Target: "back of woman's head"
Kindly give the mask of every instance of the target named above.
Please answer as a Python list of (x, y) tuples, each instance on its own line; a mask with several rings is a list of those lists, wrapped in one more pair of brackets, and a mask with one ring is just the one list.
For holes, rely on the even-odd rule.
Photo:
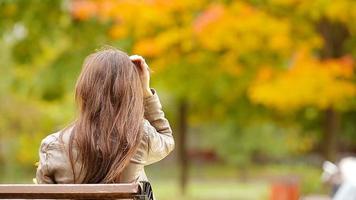
[[(78, 158), (82, 166), (80, 173), (84, 173), (84, 178), (83, 183), (108, 183), (119, 182), (120, 174), (127, 164), (135, 152), (142, 136), (143, 104), (143, 98), (139, 74), (138, 70), (129, 58), (128, 54), (112, 48), (99, 51), (88, 56), (84, 61), (83, 68), (76, 85), (76, 98), (79, 108), (79, 115), (74, 127), (70, 142), (70, 156), (72, 167), (74, 162), (71, 150), (74, 144), (78, 150)], [(74, 177), (79, 176), (74, 173)]]

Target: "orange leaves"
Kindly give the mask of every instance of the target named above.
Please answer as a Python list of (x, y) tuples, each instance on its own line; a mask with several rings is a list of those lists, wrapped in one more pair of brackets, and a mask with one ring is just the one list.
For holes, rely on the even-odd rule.
[(339, 59), (330, 59), (323, 61), (323, 64), (328, 68), (328, 72), (336, 77), (345, 78), (352, 78), (354, 70), (354, 62), (352, 57), (350, 56), (345, 56)]
[(208, 9), (198, 16), (193, 23), (193, 28), (196, 33), (201, 33), (211, 24), (219, 20), (219, 18), (223, 16), (225, 8), (223, 6), (219, 4), (214, 4), (216, 5), (211, 5)]
[(71, 12), (74, 18), (81, 20), (86, 20), (90, 18), (95, 16), (97, 11), (97, 4), (95, 1), (81, 0), (72, 0), (71, 3)]
[(128, 5), (129, 6), (135, 7), (134, 0), (133, 2), (121, 0), (115, 1), (117, 0), (71, 0), (71, 4), (70, 6), (71, 12), (74, 18), (81, 20), (87, 20), (92, 17), (96, 17), (102, 20), (112, 20), (116, 21), (118, 19), (116, 18), (120, 19), (122, 15), (131, 11), (126, 9)]
[(351, 57), (346, 57), (339, 59), (320, 61), (307, 55), (298, 55), (289, 69), (283, 71), (271, 70), (271, 68), (262, 68), (259, 73), (253, 85), (249, 89), (249, 96), (252, 101), (263, 105), (281, 110), (295, 110), (305, 106), (315, 106), (321, 109), (332, 107), (342, 109), (346, 106), (349, 99), (356, 97), (356, 84), (351, 80), (353, 73), (353, 66)]
[(263, 82), (268, 81), (272, 79), (274, 74), (274, 70), (270, 67), (266, 66), (262, 67), (261, 68), (257, 74), (256, 79), (257, 82)]

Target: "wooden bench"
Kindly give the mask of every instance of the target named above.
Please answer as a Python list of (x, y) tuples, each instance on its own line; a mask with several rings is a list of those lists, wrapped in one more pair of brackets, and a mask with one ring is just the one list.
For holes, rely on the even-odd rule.
[(139, 182), (141, 183), (129, 184), (0, 184), (0, 199), (123, 199), (146, 200), (153, 200), (153, 195), (151, 186), (149, 182)]

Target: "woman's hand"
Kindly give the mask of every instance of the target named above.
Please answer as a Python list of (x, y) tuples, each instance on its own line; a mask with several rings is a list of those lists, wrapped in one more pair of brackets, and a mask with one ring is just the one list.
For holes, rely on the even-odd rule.
[(144, 97), (148, 97), (153, 95), (150, 88), (149, 84), (150, 80), (150, 75), (149, 68), (143, 57), (138, 55), (133, 55), (129, 57), (131, 58), (130, 59), (135, 65), (137, 67), (140, 74), (140, 77), (142, 85), (143, 93)]

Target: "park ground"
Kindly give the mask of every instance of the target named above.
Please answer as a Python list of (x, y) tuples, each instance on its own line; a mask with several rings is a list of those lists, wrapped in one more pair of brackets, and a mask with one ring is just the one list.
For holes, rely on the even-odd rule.
[(163, 171), (158, 167), (153, 167), (148, 168), (147, 173), (153, 185), (155, 194), (160, 199), (167, 199), (176, 200), (180, 199), (189, 200), (208, 200), (212, 199), (231, 200), (261, 200), (268, 199), (270, 194), (270, 189), (273, 183), (277, 180), (284, 179), (289, 177), (298, 178), (301, 196), (320, 194), (327, 194), (327, 188), (323, 187), (320, 180), (321, 168), (307, 165), (277, 165), (251, 166), (243, 172), (235, 167), (227, 165), (204, 165), (192, 167), (189, 172), (190, 177), (185, 196), (181, 195), (178, 178), (179, 174), (177, 169), (173, 167), (170, 171), (167, 167)]
[[(313, 165), (303, 164), (279, 164), (257, 165), (252, 165), (243, 169), (237, 167), (232, 165), (224, 164), (195, 164), (189, 168), (189, 178), (186, 190), (185, 195), (182, 194), (179, 182), (179, 168), (171, 163), (165, 162), (158, 164), (146, 167), (146, 172), (152, 185), (156, 197), (161, 200), (208, 200), (212, 199), (231, 200), (258, 200), (269, 199), (270, 192), (272, 184), (277, 181), (289, 179), (298, 180), (299, 184), (299, 189), (301, 196), (316, 195), (326, 195), (329, 189), (322, 185), (320, 177), (322, 172), (321, 168)], [(15, 169), (8, 174), (0, 178), (0, 182), (5, 183), (31, 183), (35, 175), (35, 167), (30, 171), (20, 171)]]
[[(246, 167), (243, 171), (235, 166), (224, 164), (195, 164), (190, 167), (188, 184), (184, 196), (181, 192), (179, 181), (179, 168), (169, 163), (164, 162), (161, 164), (155, 164), (146, 168), (146, 172), (152, 184), (155, 195), (159, 200), (208, 200), (212, 199), (227, 200), (260, 200), (269, 199), (270, 191), (272, 184), (279, 180), (289, 178), (298, 178), (301, 196), (316, 194), (328, 194), (327, 188), (322, 185), (320, 178), (322, 171), (320, 167), (304, 164), (294, 165), (278, 164), (273, 164), (259, 166), (253, 165)], [(5, 183), (31, 183), (35, 175), (35, 166), (32, 173), (20, 171), (15, 169), (4, 177), (0, 177), (0, 182)]]

